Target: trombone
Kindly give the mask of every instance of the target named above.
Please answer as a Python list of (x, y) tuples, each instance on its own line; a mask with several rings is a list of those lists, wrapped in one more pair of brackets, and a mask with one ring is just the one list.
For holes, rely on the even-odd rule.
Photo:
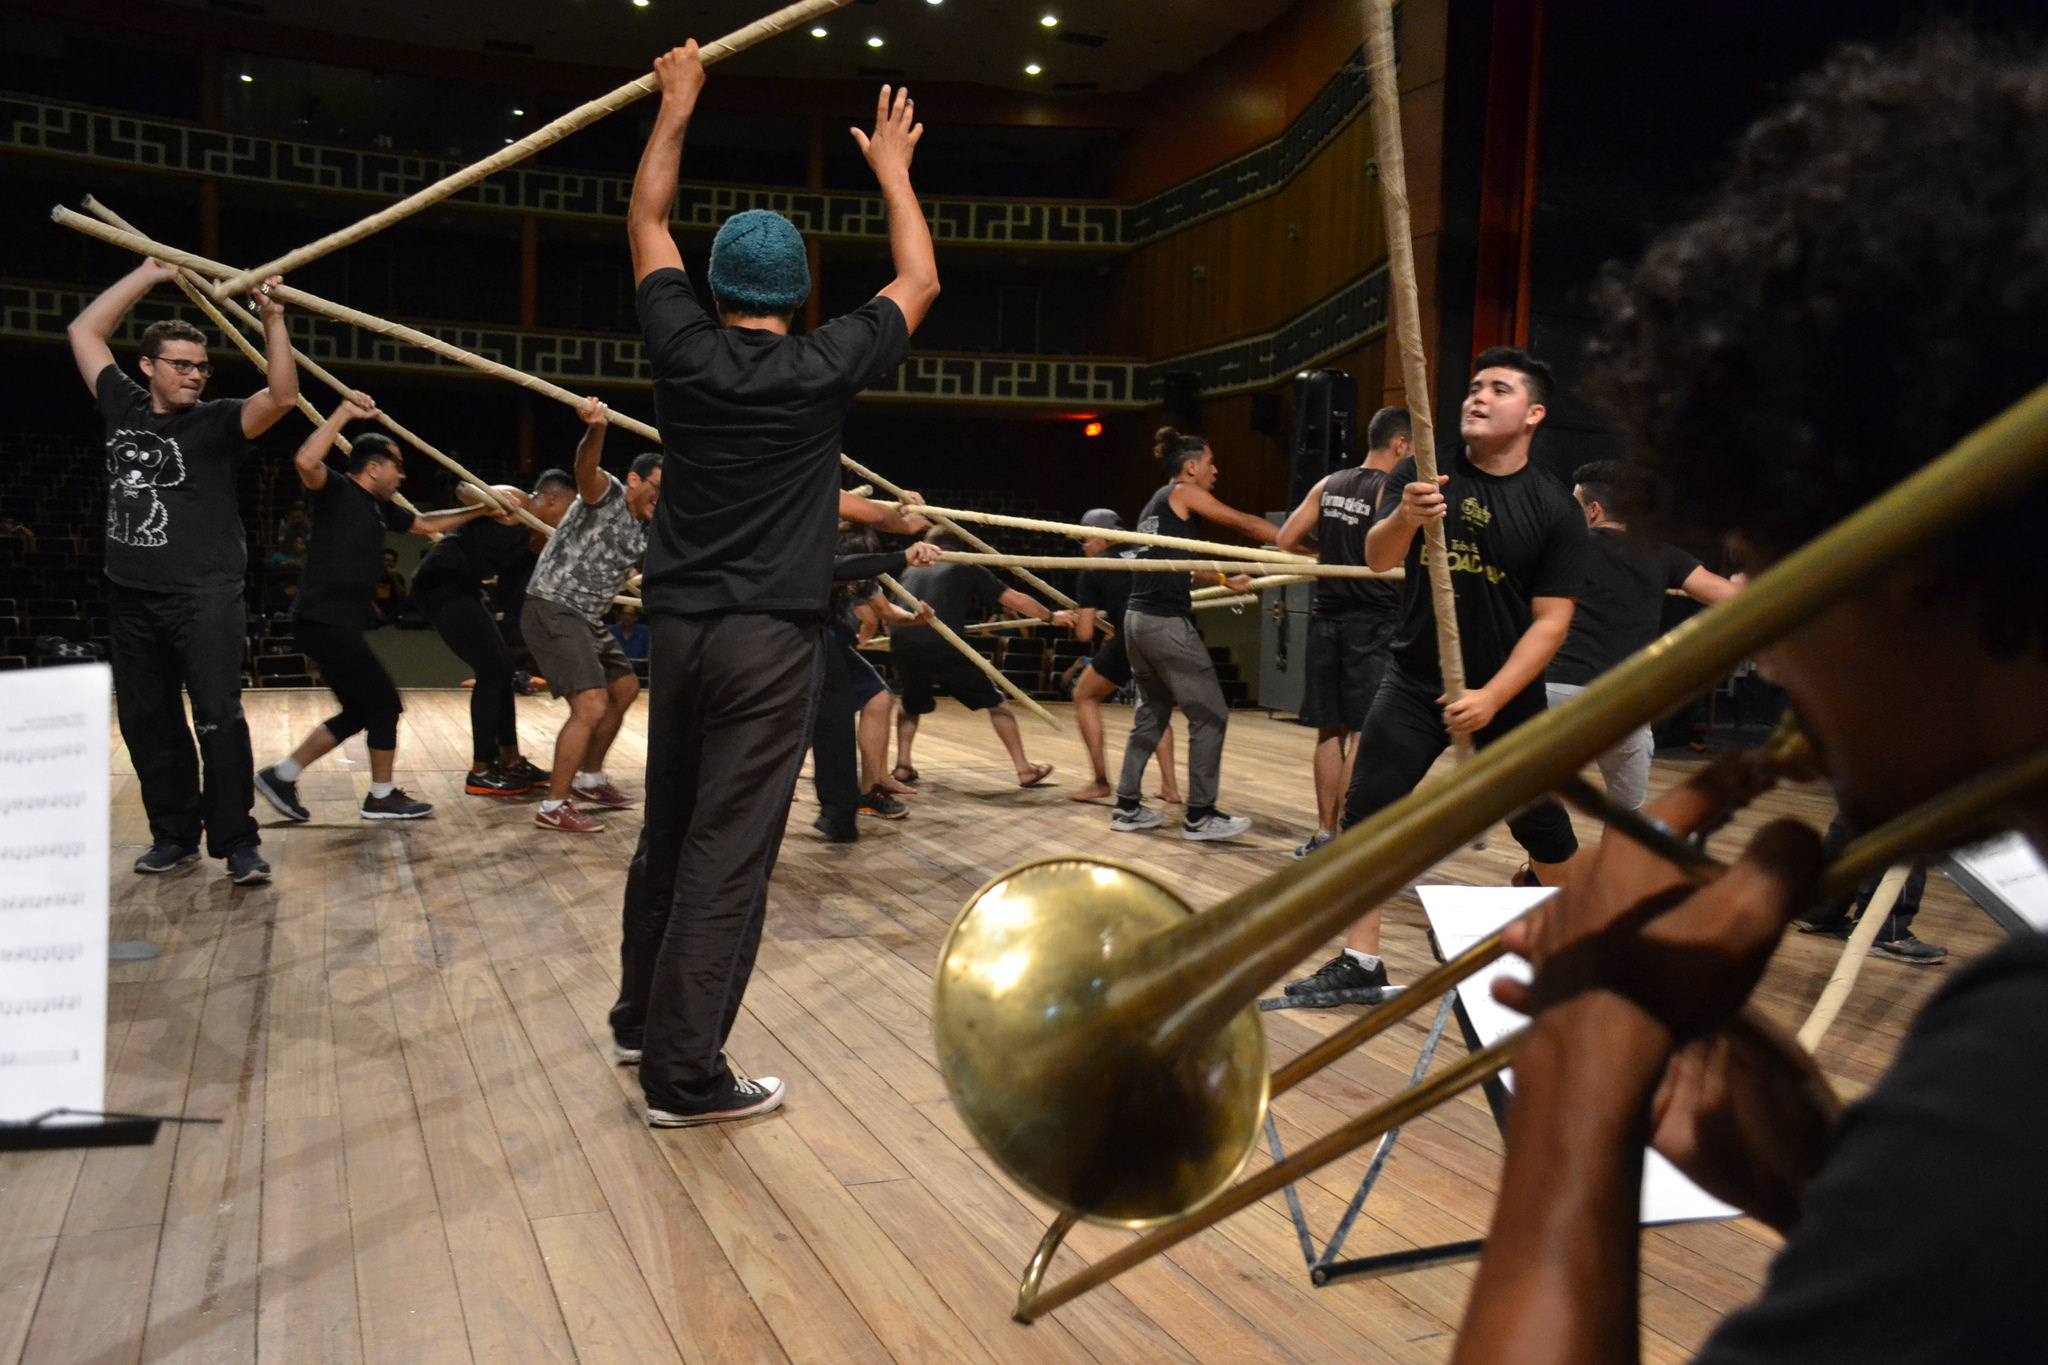
[[(1426, 785), (1345, 833), (1331, 848), (1197, 914), (1168, 889), (1128, 866), (1077, 858), (1039, 859), (998, 876), (969, 900), (944, 940), (934, 984), (934, 1028), (940, 1066), (958, 1113), (1008, 1175), (1059, 1211), (1020, 1281), (1016, 1320), (1028, 1322), (1509, 1066), (1520, 1038), (1512, 1035), (1238, 1184), (1271, 1100), (1502, 954), (1496, 934), (1269, 1075), (1257, 996), (1326, 940), (1491, 824), (1550, 792), (1583, 795), (1578, 770), (1616, 740), (1860, 588), (1883, 570), (1966, 526), (1981, 509), (2048, 475), (2048, 385), (2042, 386), (1929, 464), (1784, 559), (1739, 595), (1699, 615), (1591, 684), (1581, 695), (1511, 731), (1445, 780)], [(1904, 856), (1994, 832), (1999, 812), (2048, 784), (2048, 752), (1982, 775), (1856, 841), (1823, 878), (1823, 892), (1838, 893)], [(1047, 1291), (1040, 1284), (1065, 1233), (1079, 1220), (1152, 1231)], [(1803, 742), (1788, 734), (1749, 766), (1755, 794), (1812, 759)], [(1675, 857), (1678, 842), (1641, 820), (1613, 827)], [(1696, 853), (1686, 856), (1698, 877), (1714, 873)]]

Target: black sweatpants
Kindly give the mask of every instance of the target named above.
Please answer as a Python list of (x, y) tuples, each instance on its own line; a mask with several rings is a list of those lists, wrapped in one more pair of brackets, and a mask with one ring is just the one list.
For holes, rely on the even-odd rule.
[(823, 819), (842, 832), (855, 826), (861, 793), (859, 784), (858, 715), (854, 702), (852, 677), (841, 649), (829, 637), (821, 643), (822, 671), (811, 745), (815, 793)]
[(324, 680), (342, 704), (342, 709), (323, 723), (338, 743), (361, 731), (370, 750), (395, 751), (398, 720), (403, 710), (399, 694), (381, 660), (369, 646), (363, 630), (300, 619), (294, 623), (294, 632), (303, 649), (318, 665)]
[[(1893, 942), (1905, 936), (1920, 909), (1927, 874), (1925, 862), (1916, 860), (1884, 925), (1878, 932), (1879, 942)], [(1815, 917), (1824, 920), (1844, 920), (1853, 912), (1859, 916), (1870, 903), (1884, 874), (1880, 873), (1865, 880), (1854, 892), (1845, 894), (1822, 906)], [(1824, 841), (1824, 863), (1831, 864), (1841, 857), (1855, 832), (1838, 810), (1826, 833)]]
[[(1412, 792), (1451, 741), (1436, 700), (1442, 688), (1413, 679), (1397, 663), (1388, 669), (1359, 736), (1342, 822), (1346, 830)], [(1546, 798), (1507, 820), (1510, 832), (1535, 862), (1558, 863), (1568, 860), (1579, 848), (1568, 816), (1560, 803)], [(1474, 735), (1475, 748), (1483, 748), (1546, 708), (1545, 688), (1539, 679), (1504, 707), (1489, 726)]]
[(477, 591), (460, 583), (435, 583), (423, 589), (415, 584), (413, 600), (449, 648), (476, 673), (470, 704), (474, 764), (498, 763), (501, 749), (518, 747), (512, 659), (502, 633)]
[(626, 880), (621, 945), (622, 983), (609, 1019), (617, 1041), (643, 1048), (640, 1076), (649, 1106), (676, 1113), (706, 1112), (726, 1105), (734, 1079), (722, 1053), (752, 970), (760, 937), (768, 888), (809, 736), (822, 670), (822, 623), (814, 618), (738, 613), (712, 618), (653, 617), (644, 826)]
[[(111, 583), (109, 607), (110, 658), (120, 730), (138, 777), (152, 841), (199, 848), (203, 829), (206, 854), (218, 858), (261, 842), (253, 813), (253, 762), (249, 729), (239, 698), (245, 647), (244, 605), (239, 592), (213, 597), (143, 591)], [(181, 690), (191, 698), (192, 725), (188, 726)]]

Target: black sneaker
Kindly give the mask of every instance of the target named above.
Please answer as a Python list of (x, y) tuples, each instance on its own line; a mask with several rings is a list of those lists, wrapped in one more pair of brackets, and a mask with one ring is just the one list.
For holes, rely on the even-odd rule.
[(522, 756), (516, 763), (502, 770), (507, 777), (527, 782), (529, 786), (544, 785), (552, 779), (550, 770), (542, 768)]
[(677, 1113), (648, 1106), (645, 1120), (651, 1128), (675, 1128), (702, 1125), (747, 1118), (774, 1110), (781, 1105), (786, 1094), (786, 1086), (778, 1077), (763, 1077), (756, 1079), (737, 1078), (724, 1106), (716, 1110), (699, 1113)]
[(197, 862), (200, 857), (199, 849), (169, 842), (156, 843), (135, 861), (132, 868), (135, 872), (145, 874), (160, 874)]
[(253, 846), (234, 849), (226, 857), (226, 868), (232, 882), (237, 885), (253, 885), (267, 883), (272, 876), (272, 868)]
[(1386, 988), (1389, 984), (1384, 960), (1368, 969), (1346, 952), (1341, 951), (1311, 976), (1286, 984), (1284, 993), (1291, 996), (1319, 995), (1341, 991)]
[(1817, 913), (1797, 918), (1793, 922), (1793, 927), (1803, 934), (1823, 935), (1845, 940), (1852, 929), (1852, 922), (1844, 915), (1831, 915), (1823, 913)]
[(266, 766), (255, 773), (254, 781), (255, 789), (281, 814), (289, 820), (303, 822), (310, 820), (310, 812), (298, 799), (295, 781), (286, 781), (276, 774), (274, 766)]
[(367, 819), (406, 820), (423, 818), (432, 813), (431, 804), (414, 800), (401, 788), (394, 787), (390, 793), (382, 797), (367, 794), (360, 809), (361, 817)]
[(877, 785), (860, 799), (858, 807), (859, 813), (892, 820), (904, 819), (908, 813), (907, 805)]
[(853, 843), (859, 840), (859, 831), (853, 820), (841, 822), (822, 814), (812, 821), (813, 826), (824, 838), (827, 842), (838, 843)]
[(472, 771), (466, 776), (465, 791), (469, 795), (490, 796), (513, 796), (524, 795), (532, 790), (532, 782), (501, 770), (498, 766), (494, 765), (481, 772)]
[(1875, 942), (1870, 951), (1872, 956), (1880, 955), (1916, 965), (1930, 965), (1944, 959), (1947, 955), (1946, 948), (1920, 941), (1908, 930), (1901, 933), (1897, 938)]

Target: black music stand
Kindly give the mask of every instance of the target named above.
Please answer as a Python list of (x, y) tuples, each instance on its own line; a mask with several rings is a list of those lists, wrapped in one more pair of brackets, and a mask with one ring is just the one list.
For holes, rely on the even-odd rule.
[[(153, 1145), (163, 1123), (218, 1124), (220, 1119), (80, 1111), (60, 1108), (20, 1121), (0, 1120), (0, 1152)], [(101, 1119), (99, 1123), (59, 1124), (50, 1120), (70, 1117)]]

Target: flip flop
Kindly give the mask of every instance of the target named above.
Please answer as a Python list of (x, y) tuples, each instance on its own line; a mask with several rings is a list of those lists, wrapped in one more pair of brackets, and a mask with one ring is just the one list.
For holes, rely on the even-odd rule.
[(1050, 764), (1038, 764), (1033, 766), (1033, 775), (1029, 780), (1019, 779), (1019, 786), (1023, 788), (1036, 787), (1054, 772), (1054, 766)]

